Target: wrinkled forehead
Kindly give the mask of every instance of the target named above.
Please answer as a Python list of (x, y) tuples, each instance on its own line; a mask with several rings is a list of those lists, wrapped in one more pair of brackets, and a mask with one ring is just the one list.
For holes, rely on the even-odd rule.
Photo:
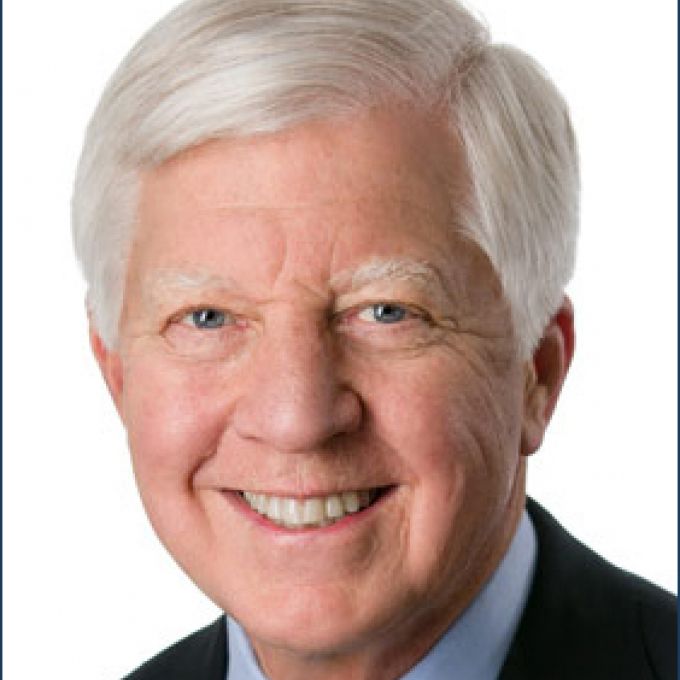
[(464, 222), (469, 192), (463, 152), (450, 132), (434, 118), (409, 111), (397, 115), (374, 111), (350, 121), (323, 121), (276, 134), (240, 139), (214, 140), (182, 153), (144, 175), (138, 225), (132, 256), (137, 270), (151, 276), (157, 287), (172, 280), (175, 285), (219, 280), (237, 283), (257, 275), (270, 286), (284, 273), (291, 279), (303, 271), (316, 269), (315, 281), (332, 289), (352, 287), (375, 280), (403, 280), (435, 286), (459, 273), (473, 260), (485, 259), (465, 236)]

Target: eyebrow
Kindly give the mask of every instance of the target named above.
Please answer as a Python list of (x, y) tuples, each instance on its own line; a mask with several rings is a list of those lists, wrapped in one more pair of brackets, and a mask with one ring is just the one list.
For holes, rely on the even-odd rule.
[(335, 290), (342, 289), (356, 290), (375, 283), (397, 281), (407, 281), (417, 283), (421, 286), (428, 288), (435, 287), (442, 292), (446, 289), (438, 269), (428, 262), (405, 257), (395, 258), (375, 257), (356, 268), (343, 271), (331, 278), (331, 288)]
[[(445, 295), (446, 288), (439, 270), (429, 262), (406, 257), (382, 257), (376, 256), (356, 267), (346, 269), (331, 277), (328, 288), (336, 294), (356, 291), (374, 284), (401, 281), (412, 283), (434, 294)], [(159, 302), (174, 294), (182, 292), (211, 290), (216, 293), (243, 294), (243, 290), (235, 278), (198, 271), (185, 271), (173, 269), (164, 269), (153, 272), (146, 277), (144, 286), (145, 296), (154, 302)]]
[(235, 280), (230, 277), (223, 277), (212, 274), (196, 272), (193, 273), (170, 269), (165, 269), (154, 272), (147, 277), (147, 283), (151, 288), (165, 287), (185, 289), (190, 289), (210, 287), (225, 288), (234, 288), (238, 286)]
[(162, 269), (151, 273), (145, 277), (143, 290), (147, 299), (152, 302), (159, 302), (165, 300), (168, 296), (181, 292), (212, 290), (216, 292), (233, 293), (240, 290), (237, 281), (231, 277), (224, 277), (198, 271), (190, 272), (172, 269)]

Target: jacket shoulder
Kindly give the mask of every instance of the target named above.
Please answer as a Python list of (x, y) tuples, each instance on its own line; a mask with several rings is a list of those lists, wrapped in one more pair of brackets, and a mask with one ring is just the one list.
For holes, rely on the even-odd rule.
[(553, 680), (627, 680), (671, 680), (676, 678), (676, 597), (634, 575), (613, 566), (571, 536), (538, 504), (530, 500), (527, 507), (537, 533), (538, 555), (535, 574), (528, 602), (501, 676), (503, 680), (549, 677)]
[(226, 618), (222, 616), (213, 623), (189, 635), (158, 654), (123, 679), (124, 680), (224, 680), (227, 664), (226, 641)]
[(637, 577), (627, 574), (625, 575), (633, 581), (631, 597), (638, 619), (638, 624), (641, 637), (641, 645), (645, 652), (647, 662), (655, 678), (663, 680), (677, 678), (677, 604), (676, 597), (665, 591)]

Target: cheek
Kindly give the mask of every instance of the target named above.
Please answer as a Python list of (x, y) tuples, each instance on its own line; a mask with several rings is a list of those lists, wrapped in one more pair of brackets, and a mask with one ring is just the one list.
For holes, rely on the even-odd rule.
[(213, 454), (223, 433), (229, 411), (227, 391), (218, 387), (224, 383), (207, 366), (191, 370), (154, 357), (147, 356), (130, 362), (125, 371), (123, 413), (128, 436), (133, 468), (141, 499), (151, 524), (162, 543), (189, 575), (198, 571), (195, 556), (212, 560), (210, 526), (205, 521), (204, 511), (198, 500), (194, 486), (194, 476), (205, 460)]
[(505, 463), (518, 451), (521, 419), (521, 381), (507, 373), (501, 375), (477, 370), (469, 363), (451, 360), (447, 358), (401, 364), (396, 371), (383, 370), (376, 372), (365, 390), (365, 398), (372, 427), (380, 438), (388, 442), (415, 481), (422, 483), (454, 484), (453, 473), (462, 468), (487, 474), (506, 467)]
[(132, 361), (126, 368), (124, 377), (123, 410), (135, 472), (143, 495), (147, 487), (188, 487), (187, 478), (213, 450), (223, 431), (227, 408), (225, 401), (226, 392), (215, 387), (215, 379), (210, 377), (207, 369), (189, 371), (147, 357)]
[(489, 532), (502, 521), (512, 490), (518, 464), (521, 394), (515, 387), (514, 375), (478, 371), (469, 363), (442, 359), (431, 361), (428, 366), (402, 364), (398, 373), (385, 372), (380, 377), (370, 402), (374, 428), (405, 472), (410, 495), (407, 536), (409, 566), (413, 572), (429, 578), (438, 573), (443, 577), (458, 565), (468, 562), (466, 554), (491, 539)]

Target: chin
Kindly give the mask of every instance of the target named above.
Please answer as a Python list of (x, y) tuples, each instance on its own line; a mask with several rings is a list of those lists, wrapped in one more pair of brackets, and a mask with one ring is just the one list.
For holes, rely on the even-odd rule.
[(270, 604), (264, 602), (260, 608), (250, 603), (247, 608), (230, 612), (247, 632), (256, 646), (261, 645), (273, 647), (308, 656), (326, 656), (346, 653), (359, 648), (379, 635), (391, 618), (388, 611), (376, 611), (364, 606), (354, 607), (348, 606), (348, 596), (345, 590), (339, 588), (334, 592), (289, 593)]

